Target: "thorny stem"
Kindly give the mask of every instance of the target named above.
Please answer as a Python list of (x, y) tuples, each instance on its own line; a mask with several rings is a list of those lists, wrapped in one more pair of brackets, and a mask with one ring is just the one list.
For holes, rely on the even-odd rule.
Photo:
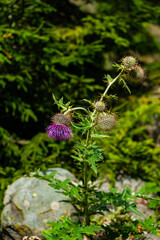
[[(86, 219), (86, 225), (90, 225), (90, 218), (88, 208), (88, 177), (87, 179), (88, 173), (88, 165), (84, 157), (84, 196), (85, 194), (84, 203), (84, 211)], [(85, 108), (79, 107), (75, 107), (77, 108), (73, 108), (69, 109), (64, 113), (65, 115), (72, 111), (79, 110), (83, 110), (88, 114), (89, 114), (87, 110)], [(90, 129), (87, 133), (86, 144), (86, 149), (88, 146), (90, 134)]]
[[(101, 102), (106, 95), (111, 86), (120, 78), (123, 72), (123, 68), (120, 73), (110, 82), (102, 95), (100, 99)], [(96, 110), (94, 110), (91, 116), (93, 120), (94, 113), (95, 115)]]
[[(86, 220), (86, 225), (90, 225), (90, 218), (88, 208), (89, 207), (88, 204), (88, 180), (87, 175), (88, 175), (87, 171), (88, 173), (88, 168), (87, 163), (84, 158), (84, 181), (85, 197), (84, 201), (85, 203), (84, 209)], [(86, 143), (86, 147), (88, 147), (89, 140), (90, 134), (90, 129), (87, 133)]]
[(100, 99), (101, 102), (107, 93), (110, 87), (119, 79), (123, 72), (123, 68), (120, 73), (110, 82), (103, 94)]

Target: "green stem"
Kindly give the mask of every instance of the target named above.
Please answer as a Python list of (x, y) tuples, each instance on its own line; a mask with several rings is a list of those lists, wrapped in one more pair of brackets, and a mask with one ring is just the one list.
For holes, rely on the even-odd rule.
[(65, 115), (72, 111), (78, 110), (82, 110), (86, 112), (89, 116), (92, 122), (92, 118), (88, 111), (84, 108), (82, 107), (74, 107), (76, 108), (71, 108), (69, 109), (65, 112), (64, 113)]
[[(84, 190), (85, 197), (84, 202), (85, 202), (84, 211), (86, 219), (86, 225), (90, 225), (90, 218), (88, 206), (88, 176), (87, 178), (88, 174), (88, 165), (86, 161), (85, 160), (84, 158), (84, 188), (85, 192)], [(90, 134), (90, 131), (87, 132), (86, 145), (86, 149), (88, 146)]]
[(64, 114), (67, 114), (72, 111), (78, 110), (82, 110), (86, 112), (88, 114), (89, 114), (87, 110), (85, 108), (81, 107), (75, 107), (77, 108), (72, 108), (67, 110)]
[[(120, 73), (111, 81), (105, 90), (100, 99), (101, 102), (106, 95), (111, 86), (119, 79), (123, 72), (123, 68)], [(96, 110), (94, 110), (91, 116), (93, 120), (94, 113), (95, 115)]]
[(101, 102), (105, 96), (110, 88), (120, 77), (122, 75), (123, 69), (122, 69), (120, 73), (110, 82), (103, 94), (100, 99)]
[[(90, 225), (90, 217), (89, 213), (88, 198), (88, 165), (84, 157), (84, 177), (83, 181), (84, 187), (84, 212), (86, 220), (86, 225)], [(82, 110), (86, 112), (89, 116), (89, 112), (84, 108), (80, 107), (75, 107), (77, 108), (71, 108), (69, 109), (64, 113), (65, 115), (72, 111), (78, 110)], [(86, 144), (86, 148), (87, 148), (89, 143), (90, 131), (87, 132)]]

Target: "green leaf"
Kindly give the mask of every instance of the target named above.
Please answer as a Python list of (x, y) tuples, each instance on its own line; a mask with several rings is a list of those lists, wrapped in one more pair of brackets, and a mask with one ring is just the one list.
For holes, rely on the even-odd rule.
[(105, 95), (105, 99), (110, 100), (111, 99), (112, 100), (113, 99), (118, 100), (118, 97), (115, 95), (111, 94), (109, 95)]
[(54, 236), (53, 234), (46, 231), (42, 231), (42, 235), (48, 240), (57, 240), (57, 236), (56, 235)]
[(121, 80), (123, 83), (123, 87), (127, 89), (130, 94), (131, 94), (131, 92), (124, 79), (122, 77)]
[(128, 211), (130, 211), (141, 217), (145, 218), (144, 215), (137, 210), (135, 210), (137, 209), (131, 206), (130, 206), (125, 209)]
[(76, 128), (77, 129), (81, 130), (85, 128), (79, 124), (74, 124), (76, 123), (71, 122), (72, 126)]
[(89, 164), (90, 165), (92, 170), (93, 170), (96, 175), (98, 171), (96, 164), (97, 160), (98, 162), (97, 157), (93, 156), (90, 157), (86, 160)]
[(61, 108), (63, 110), (61, 111), (66, 111), (70, 106), (70, 102), (69, 102), (65, 104), (63, 102), (63, 97), (59, 100), (60, 101), (56, 100), (55, 96), (52, 92), (53, 101), (54, 99), (55, 104), (57, 104), (58, 108)]
[(76, 157), (78, 156), (71, 155), (71, 157), (78, 161), (82, 162), (84, 160), (80, 157)]
[(116, 63), (114, 64), (111, 65), (119, 70), (123, 69), (122, 68), (119, 64)]
[(96, 162), (98, 162), (103, 159), (102, 152), (102, 151), (95, 143), (94, 141), (93, 143), (86, 148), (84, 145), (85, 161), (87, 161), (88, 162), (95, 174), (97, 174), (97, 169)]
[(90, 235), (96, 235), (95, 231), (103, 230), (101, 229), (103, 228), (96, 226), (92, 225), (94, 226), (87, 226), (83, 227), (83, 230), (85, 234)]
[(113, 79), (112, 78), (108, 73), (107, 76), (108, 77), (106, 77), (109, 82)]
[(112, 77), (108, 74), (104, 76), (104, 80), (105, 78), (109, 84), (112, 80)]
[(52, 226), (52, 229), (47, 230), (43, 231), (43, 236), (47, 237), (47, 240), (52, 238), (53, 239), (57, 238), (55, 239), (63, 240), (61, 239), (67, 240), (71, 239), (72, 240), (83, 240), (83, 235), (85, 234), (89, 236), (90, 235), (94, 235), (96, 234), (95, 231), (101, 230), (101, 227), (95, 226), (96, 225), (88, 226), (80, 225), (71, 221), (71, 219), (69, 218), (62, 217), (61, 220), (56, 222), (50, 223), (48, 225)]
[(82, 130), (86, 130), (91, 128), (92, 127), (90, 123), (86, 122), (84, 122), (81, 124), (76, 124), (72, 122), (71, 121), (72, 126), (76, 128), (77, 129)]
[(69, 180), (68, 178), (66, 179), (63, 181), (62, 181), (58, 179), (53, 179), (52, 183), (48, 185), (54, 188), (60, 190), (58, 189), (62, 189), (68, 192), (69, 190), (68, 183), (70, 182), (70, 178)]
[(109, 137), (109, 135), (101, 134), (92, 134), (91, 137), (94, 138), (102, 138)]
[(127, 189), (125, 188), (122, 193), (122, 199), (125, 199), (127, 193)]

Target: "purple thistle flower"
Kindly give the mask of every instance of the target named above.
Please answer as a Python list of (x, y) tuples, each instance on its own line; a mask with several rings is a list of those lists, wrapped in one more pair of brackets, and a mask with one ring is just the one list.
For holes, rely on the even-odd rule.
[(73, 135), (72, 131), (67, 127), (63, 125), (51, 124), (53, 125), (49, 125), (46, 129), (47, 134), (48, 132), (48, 137), (55, 139), (60, 140), (68, 141), (71, 137), (71, 135)]

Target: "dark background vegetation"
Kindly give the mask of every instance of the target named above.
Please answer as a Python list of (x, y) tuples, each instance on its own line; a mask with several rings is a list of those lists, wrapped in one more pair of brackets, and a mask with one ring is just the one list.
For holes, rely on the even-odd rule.
[(160, 21), (160, 4), (155, 0), (89, 0), (53, 0), (0, 0), (0, 106), (1, 110), (0, 121), (0, 188), (1, 208), (4, 191), (9, 184), (19, 177), (39, 169), (46, 169), (50, 167), (63, 167), (79, 175), (76, 165), (73, 169), (73, 160), (70, 156), (72, 147), (80, 136), (74, 132), (75, 138), (69, 142), (58, 142), (48, 138), (45, 129), (50, 123), (50, 117), (57, 112), (57, 108), (53, 104), (52, 93), (54, 93), (57, 99), (64, 97), (65, 102), (71, 100), (74, 106), (85, 104), (80, 100), (88, 98), (93, 101), (97, 99), (106, 87), (103, 81), (104, 75), (109, 73), (114, 77), (118, 73), (113, 69), (112, 64), (119, 61), (124, 55), (131, 54), (135, 55), (147, 72), (147, 78), (139, 85), (130, 85), (131, 95), (121, 86), (113, 88), (111, 93), (117, 93), (118, 101), (109, 101), (108, 108), (119, 115), (119, 127), (111, 134), (111, 138), (98, 143), (105, 148), (105, 160), (102, 164), (100, 175), (104, 174), (113, 182), (120, 173), (145, 180), (154, 183), (159, 187), (160, 177), (160, 138), (159, 134), (160, 106), (160, 78), (159, 74), (160, 62), (160, 29), (158, 25)]

